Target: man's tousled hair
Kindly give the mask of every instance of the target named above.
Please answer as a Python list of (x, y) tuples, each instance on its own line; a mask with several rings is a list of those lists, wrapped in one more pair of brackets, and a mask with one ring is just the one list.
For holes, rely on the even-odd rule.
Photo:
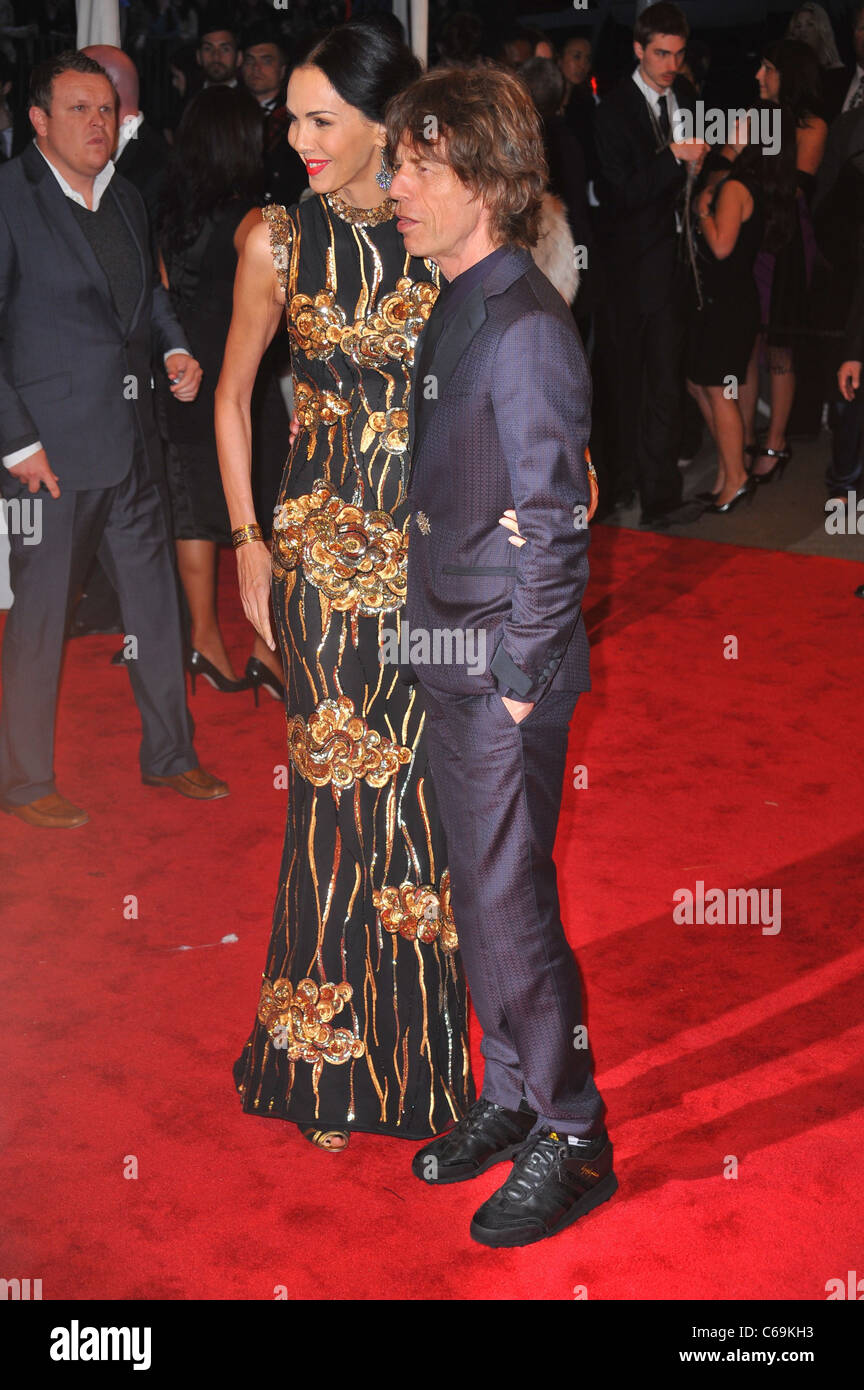
[(659, 34), (668, 34), (685, 39), (689, 38), (690, 28), (685, 15), (677, 5), (660, 0), (643, 11), (636, 20), (633, 36), (634, 40), (644, 48)]
[(540, 121), (526, 87), (514, 74), (495, 67), (454, 67), (431, 70), (390, 101), (386, 111), (386, 126), (389, 152), (392, 159), (400, 141), (431, 158), (446, 161), (463, 184), (483, 200), (491, 215), (490, 229), (502, 243), (533, 247), (538, 239), (541, 202), (548, 177)]

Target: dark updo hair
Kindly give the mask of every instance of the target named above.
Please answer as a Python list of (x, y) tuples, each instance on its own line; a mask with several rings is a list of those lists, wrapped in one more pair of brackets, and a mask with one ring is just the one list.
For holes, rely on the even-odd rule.
[(796, 39), (783, 39), (770, 44), (764, 52), (764, 58), (777, 69), (780, 79), (779, 104), (790, 112), (798, 126), (803, 124), (810, 115), (822, 115), (822, 79), (818, 59), (814, 50), (804, 41)]
[(303, 60), (302, 66), (314, 66), (321, 70), (341, 98), (349, 105), (359, 110), (369, 121), (382, 122), (388, 101), (415, 81), (421, 74), (421, 65), (407, 45), (399, 41), (387, 27), (357, 19), (332, 29), (310, 51)]

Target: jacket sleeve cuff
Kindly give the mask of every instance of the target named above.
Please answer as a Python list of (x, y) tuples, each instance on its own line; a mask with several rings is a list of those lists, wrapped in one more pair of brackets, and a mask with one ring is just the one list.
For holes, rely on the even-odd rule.
[(2, 462), (7, 469), (11, 469), (32, 455), (39, 451), (43, 447), (41, 441), (37, 439), (36, 441), (22, 447), (12, 450), (2, 456)]
[(507, 697), (527, 702), (536, 702), (544, 692), (559, 664), (558, 658), (551, 662), (533, 679), (516, 665), (505, 649), (502, 640), (497, 647), (489, 663), (489, 671), (495, 678), (499, 693)]

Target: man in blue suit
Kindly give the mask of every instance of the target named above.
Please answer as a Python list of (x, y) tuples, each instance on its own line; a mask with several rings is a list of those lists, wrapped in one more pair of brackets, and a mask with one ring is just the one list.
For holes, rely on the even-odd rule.
[[(569, 308), (532, 261), (545, 173), (541, 130), (529, 96), (513, 75), (492, 69), (431, 71), (395, 100), (388, 112), (388, 136), (396, 171), (391, 187), (407, 252), (436, 261), (446, 282), (421, 337), (412, 394), (412, 508), (406, 610), (411, 666), (425, 694), (430, 763), (447, 835), (454, 913), (471, 996), (484, 1033), (485, 1076), (481, 1097), (453, 1130), (421, 1149), (413, 1161), (416, 1175), (431, 1184), (466, 1180), (509, 1158), (514, 1166), (500, 1189), (474, 1214), (470, 1234), (489, 1247), (524, 1245), (554, 1235), (612, 1195), (618, 1185), (582, 1021), (580, 973), (562, 928), (552, 853), (565, 771), (569, 722), (579, 694), (589, 688), (588, 649), (580, 605), (587, 581), (589, 481), (584, 457), (590, 426), (590, 376)], [(519, 538), (498, 523), (515, 508)]]
[(198, 765), (186, 696), (180, 619), (170, 537), (159, 490), (160, 444), (152, 404), (152, 362), (155, 346), (179, 399), (194, 400), (201, 377), (153, 262), (145, 208), (137, 189), (116, 174), (110, 155), (115, 144), (117, 95), (103, 68), (84, 54), (69, 51), (36, 66), (31, 77), (33, 143), (0, 169), (0, 495), (17, 509), (31, 499), (41, 518), (41, 541), (33, 546), (16, 533), (10, 537), (13, 605), (5, 626), (2, 657), (3, 697), (0, 713), (0, 807), (30, 825), (54, 830), (85, 825), (89, 814), (57, 792), (54, 767), (54, 724), (69, 605), (97, 553), (118, 595), (127, 639), (129, 675), (142, 720), (141, 780), (197, 800), (227, 796), (228, 786)]

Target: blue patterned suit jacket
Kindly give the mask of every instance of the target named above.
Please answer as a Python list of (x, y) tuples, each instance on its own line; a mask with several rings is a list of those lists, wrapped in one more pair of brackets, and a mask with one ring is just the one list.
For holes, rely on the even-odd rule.
[[(591, 383), (587, 360), (569, 308), (524, 249), (515, 247), (497, 261), (445, 325), (424, 380), (413, 381), (409, 427), (412, 460), (406, 615), (410, 631), (484, 629), (487, 669), (478, 676), (456, 661), (413, 665), (417, 675), (430, 689), (475, 695), (491, 689), (537, 702), (549, 688), (577, 692), (590, 689), (588, 647), (581, 609), (587, 578), (589, 480), (584, 457), (590, 430)], [(514, 547), (497, 519), (513, 507), (526, 545)]]

